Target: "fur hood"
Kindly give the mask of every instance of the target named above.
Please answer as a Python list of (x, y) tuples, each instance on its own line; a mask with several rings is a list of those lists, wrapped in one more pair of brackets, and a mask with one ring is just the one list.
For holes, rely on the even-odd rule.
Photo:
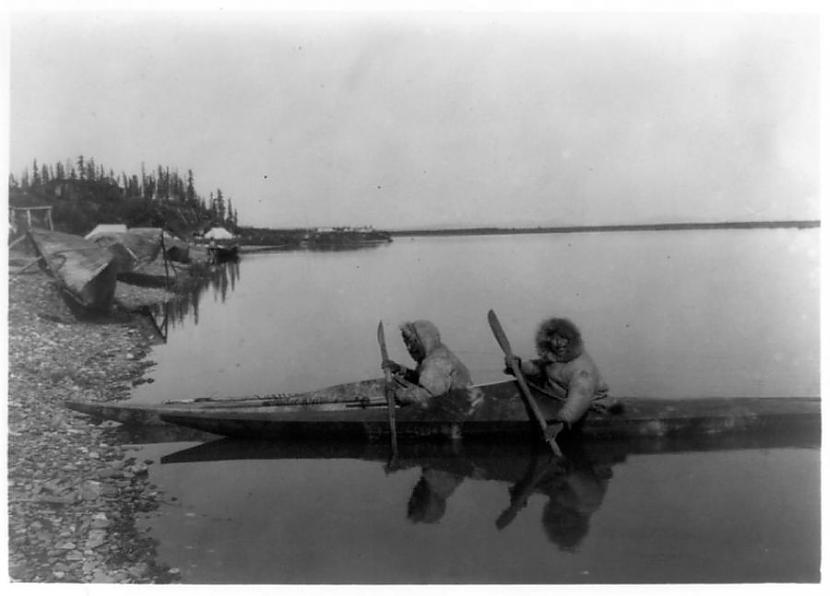
[(418, 321), (404, 323), (401, 327), (402, 333), (412, 337), (416, 338), (423, 348), (425, 355), (428, 355), (441, 346), (441, 341), (439, 332), (437, 328), (432, 322), (425, 320), (416, 320)]
[(541, 323), (536, 333), (535, 343), (537, 354), (544, 359), (549, 351), (549, 346), (554, 334), (558, 334), (563, 337), (567, 338), (569, 341), (565, 357), (562, 361), (567, 362), (576, 358), (583, 353), (583, 346), (581, 334), (578, 329), (570, 320), (562, 318), (550, 318)]

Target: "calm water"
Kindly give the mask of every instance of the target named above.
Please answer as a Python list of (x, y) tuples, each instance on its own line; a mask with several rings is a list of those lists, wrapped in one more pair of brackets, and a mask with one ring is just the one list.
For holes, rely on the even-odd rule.
[[(541, 465), (533, 453), (413, 453), (401, 469), (387, 470), (384, 449), (369, 453), (347, 446), (305, 451), (295, 446), (241, 446), (225, 441), (208, 445), (178, 442), (143, 445), (139, 457), (156, 459), (150, 476), (170, 501), (146, 520), (148, 530), (159, 542), (159, 559), (181, 569), (187, 583), (327, 583), (421, 582), (562, 583), (817, 581), (820, 555), (819, 448), (813, 444), (686, 445), (663, 448), (623, 446), (615, 452), (573, 457), (573, 469), (550, 469), (530, 482)], [(251, 254), (223, 272), (213, 287), (168, 311), (167, 342), (153, 350), (152, 383), (136, 387), (134, 401), (149, 403), (173, 398), (294, 392), (380, 375), (376, 322), (384, 320), (392, 359), (409, 361), (395, 329), (404, 320), (427, 317), (438, 325), (447, 344), (467, 362), (477, 382), (501, 379), (503, 358), (485, 320), (488, 308), (496, 310), (517, 352), (530, 356), (535, 325), (545, 316), (569, 316), (582, 328), (586, 343), (616, 395), (680, 397), (695, 396), (819, 396), (819, 230), (812, 229), (419, 238), (398, 238), (390, 245), (351, 251)], [(502, 530), (495, 525), (514, 493), (530, 483), (525, 505)]]

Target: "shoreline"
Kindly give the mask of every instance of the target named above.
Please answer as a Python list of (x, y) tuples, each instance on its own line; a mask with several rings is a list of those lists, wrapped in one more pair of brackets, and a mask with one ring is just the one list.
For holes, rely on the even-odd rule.
[(8, 516), (9, 578), (12, 583), (125, 583), (158, 584), (178, 582), (179, 571), (157, 562), (155, 542), (137, 530), (138, 517), (159, 507), (164, 498), (149, 480), (148, 468), (156, 462), (136, 459), (133, 448), (119, 437), (117, 424), (99, 423), (65, 409), (62, 402), (69, 397), (97, 401), (126, 400), (152, 363), (146, 356), (159, 338), (150, 321), (136, 312), (136, 308), (175, 297), (166, 290), (117, 284), (115, 308), (105, 319), (77, 318), (55, 289), (52, 277), (36, 269), (25, 274), (9, 276), (8, 351)]
[(492, 235), (548, 234), (610, 232), (655, 231), (717, 230), (728, 229), (761, 229), (792, 228), (801, 229), (821, 227), (821, 220), (770, 220), (772, 221), (742, 222), (703, 222), (681, 223), (637, 224), (593, 225), (573, 226), (542, 226), (534, 228), (518, 227), (505, 228), (493, 227), (459, 228), (412, 230), (389, 230), (390, 236), (447, 236)]

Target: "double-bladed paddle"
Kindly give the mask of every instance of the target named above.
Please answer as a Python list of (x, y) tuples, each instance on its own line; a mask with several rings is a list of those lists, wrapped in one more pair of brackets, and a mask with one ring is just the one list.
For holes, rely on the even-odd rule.
[(528, 408), (541, 428), (544, 438), (556, 455), (561, 457), (562, 453), (556, 441), (556, 437), (559, 429), (548, 425), (546, 420), (528, 386), (521, 369), (518, 358), (514, 355), (508, 339), (494, 311), (490, 310), (488, 314), (488, 321), (496, 339), (503, 351), (520, 387), (520, 392)]
[(385, 365), (388, 360), (388, 354), (385, 340), (384, 327), (381, 319), (377, 329), (377, 337), (382, 359), (382, 365), (385, 375), (385, 395), (387, 402), (387, 407), (393, 453), (393, 457), (397, 455), (397, 441), (395, 412), (395, 401), (394, 390), (392, 380), (392, 374), (390, 368)]

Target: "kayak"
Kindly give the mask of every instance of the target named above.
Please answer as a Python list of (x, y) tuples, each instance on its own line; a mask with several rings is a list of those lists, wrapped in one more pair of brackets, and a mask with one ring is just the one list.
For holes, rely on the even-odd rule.
[[(178, 400), (155, 405), (67, 401), (67, 407), (95, 418), (113, 420), (130, 425), (171, 424), (223, 436), (247, 439), (355, 439), (372, 441), (390, 437), (390, 427), (382, 379), (372, 379), (301, 394)], [(618, 399), (619, 408), (594, 408), (566, 434), (591, 439), (618, 439), (688, 437), (743, 433), (762, 433), (768, 436), (791, 433), (801, 436), (821, 436), (820, 398), (784, 397), (707, 397), (683, 399), (622, 397)], [(471, 390), (456, 391), (435, 399), (426, 407), (396, 405), (395, 417), (397, 436), (400, 440), (483, 439), (506, 441), (540, 439), (540, 433), (522, 398), (518, 384), (513, 379), (474, 386)], [(553, 421), (562, 403), (539, 387), (530, 386), (545, 420)]]

